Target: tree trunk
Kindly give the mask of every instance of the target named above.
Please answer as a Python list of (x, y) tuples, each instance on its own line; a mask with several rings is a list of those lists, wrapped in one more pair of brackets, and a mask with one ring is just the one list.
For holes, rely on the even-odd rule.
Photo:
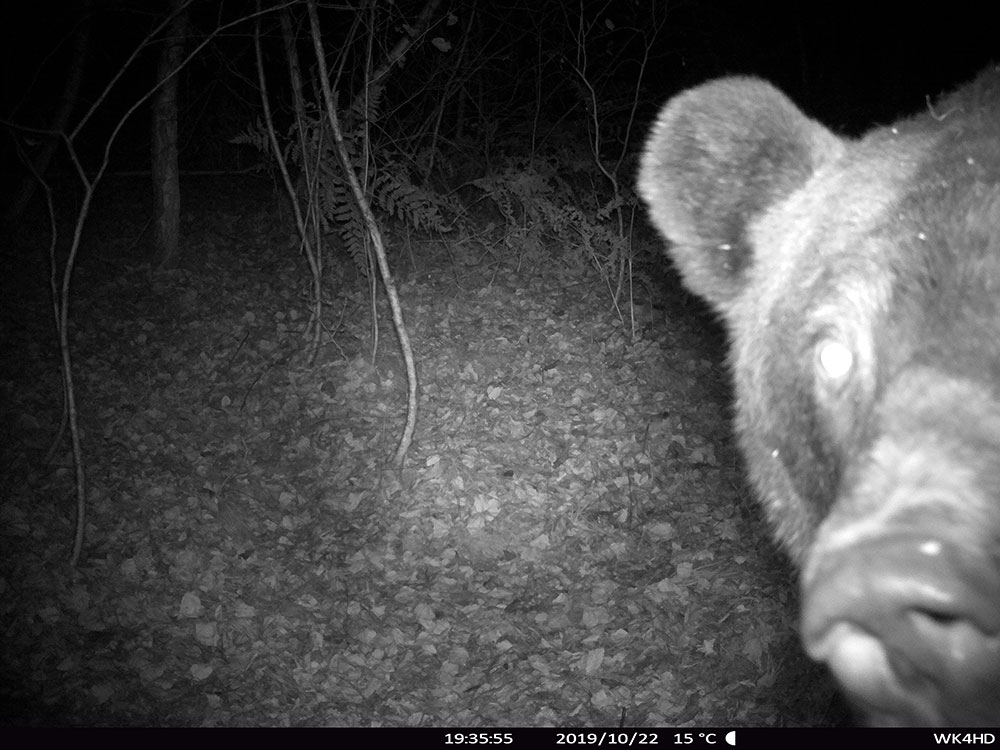
[(175, 15), (166, 32), (166, 37), (162, 43), (157, 74), (157, 81), (164, 81), (153, 100), (151, 111), (151, 168), (153, 185), (154, 211), (153, 255), (159, 268), (167, 268), (176, 265), (179, 244), (180, 208), (181, 198), (179, 180), (178, 151), (178, 114), (177, 101), (178, 77), (175, 73), (182, 60), (187, 26), (187, 11), (183, 0), (169, 0), (170, 12)]

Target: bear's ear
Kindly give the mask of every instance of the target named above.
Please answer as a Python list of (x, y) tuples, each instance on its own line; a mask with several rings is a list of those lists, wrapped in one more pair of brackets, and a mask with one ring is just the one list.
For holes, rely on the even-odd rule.
[(722, 311), (740, 291), (754, 252), (765, 252), (769, 249), (749, 247), (747, 226), (806, 182), (821, 164), (839, 157), (844, 144), (824, 127), (804, 115), (786, 96), (762, 79), (735, 77), (716, 80), (682, 93), (668, 102), (659, 116), (646, 145), (639, 177), (639, 188), (655, 225), (671, 244), (670, 253), (690, 288)]

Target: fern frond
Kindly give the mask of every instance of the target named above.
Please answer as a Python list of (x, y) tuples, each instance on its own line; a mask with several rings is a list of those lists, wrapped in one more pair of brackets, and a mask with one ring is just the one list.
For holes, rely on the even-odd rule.
[(248, 125), (246, 129), (230, 139), (229, 143), (236, 145), (249, 145), (266, 155), (270, 155), (272, 151), (271, 141), (267, 130), (262, 120), (258, 117), (255, 122)]

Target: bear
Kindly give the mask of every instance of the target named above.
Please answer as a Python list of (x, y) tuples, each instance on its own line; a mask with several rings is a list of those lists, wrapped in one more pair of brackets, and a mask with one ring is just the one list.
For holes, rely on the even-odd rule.
[(747, 473), (778, 541), (795, 565), (801, 593), (800, 636), (808, 655), (829, 667), (861, 722), (877, 726), (986, 726), (1000, 724), (1000, 66), (991, 65), (969, 83), (910, 118), (855, 138), (842, 137), (808, 116), (777, 88), (757, 77), (725, 77), (681, 92), (664, 105), (648, 137), (638, 176), (638, 190), (684, 284), (712, 307), (728, 333), (728, 361), (735, 386), (735, 430)]

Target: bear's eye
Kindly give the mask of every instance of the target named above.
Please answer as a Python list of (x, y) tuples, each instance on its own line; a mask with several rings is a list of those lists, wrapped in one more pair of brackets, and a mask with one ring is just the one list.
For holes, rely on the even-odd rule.
[(854, 357), (850, 349), (841, 342), (834, 340), (826, 340), (819, 343), (817, 351), (817, 360), (821, 369), (821, 373), (825, 378), (835, 381), (840, 381), (850, 373), (854, 363)]

